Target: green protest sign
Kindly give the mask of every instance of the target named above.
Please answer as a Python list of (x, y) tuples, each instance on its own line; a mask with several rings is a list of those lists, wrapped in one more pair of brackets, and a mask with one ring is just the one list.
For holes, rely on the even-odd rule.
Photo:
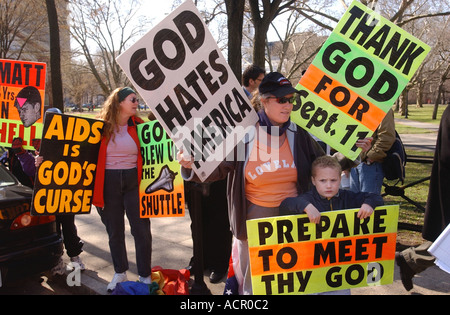
[(408, 83), (430, 50), (430, 47), (380, 15), (357, 1), (354, 1), (324, 45), (296, 87), (300, 91), (290, 119), (350, 159), (356, 159), (360, 152), (354, 144), (359, 139), (371, 136)]

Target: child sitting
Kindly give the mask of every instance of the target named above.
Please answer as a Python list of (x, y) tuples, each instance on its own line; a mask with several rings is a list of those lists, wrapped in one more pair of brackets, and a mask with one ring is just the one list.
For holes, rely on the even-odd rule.
[(297, 197), (286, 198), (280, 205), (280, 215), (301, 214), (306, 212), (311, 222), (316, 224), (320, 222), (320, 212), (336, 210), (340, 210), (356, 208), (360, 208), (358, 215), (358, 219), (364, 219), (370, 216), (373, 212), (375, 208), (384, 204), (383, 198), (379, 195), (371, 193), (361, 192), (356, 193), (348, 190), (339, 189), (341, 178), (341, 167), (338, 161), (334, 158), (330, 156), (321, 156), (312, 163), (312, 182), (314, 186), (312, 190)]

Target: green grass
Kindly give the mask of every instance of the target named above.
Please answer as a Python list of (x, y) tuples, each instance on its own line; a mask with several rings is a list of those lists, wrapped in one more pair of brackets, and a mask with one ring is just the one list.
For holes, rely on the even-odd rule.
[[(435, 120), (432, 119), (432, 115), (434, 107), (434, 105), (426, 104), (425, 104), (420, 108), (413, 104), (408, 105), (408, 120), (419, 121), (419, 122), (439, 124), (441, 116), (447, 105), (439, 105), (437, 119)], [(399, 113), (395, 113), (395, 117), (398, 118), (404, 118), (406, 117), (400, 115)]]
[[(422, 226), (424, 221), (424, 212), (401, 197), (388, 195), (384, 197), (385, 203), (388, 204), (399, 204), (400, 208), (399, 218), (399, 222), (410, 224), (418, 226)], [(400, 183), (396, 186), (404, 186), (424, 178), (431, 175), (431, 164), (424, 164), (408, 162), (406, 165), (406, 177), (404, 185)], [(418, 203), (423, 207), (425, 207), (428, 195), (429, 183), (429, 180), (405, 189), (403, 194)], [(411, 245), (417, 244), (421, 242), (421, 237), (420, 233), (405, 231), (403, 230), (398, 232), (401, 242)], [(427, 152), (407, 150), (407, 155), (433, 156), (435, 152)], [(389, 185), (394, 185), (395, 181), (384, 181)], [(382, 191), (383, 194), (384, 189)]]

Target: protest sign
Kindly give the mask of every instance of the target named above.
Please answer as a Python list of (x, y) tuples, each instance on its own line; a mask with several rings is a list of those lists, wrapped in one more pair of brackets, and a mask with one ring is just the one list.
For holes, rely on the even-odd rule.
[(46, 64), (42, 63), (0, 59), (0, 103), (1, 107), (0, 116), (0, 146), (7, 147), (11, 147), (13, 138), (19, 137), (23, 139), (23, 149), (34, 150), (31, 141), (41, 135), (44, 107), (46, 75)]
[(253, 293), (265, 295), (290, 294), (308, 294), (392, 283), (393, 279), (397, 226), (399, 205), (378, 207), (370, 217), (364, 220), (357, 219), (358, 209), (327, 212), (322, 213), (320, 223), (316, 224), (310, 223), (307, 215), (284, 216), (252, 220), (247, 221), (248, 239)]
[(353, 161), (361, 151), (355, 147), (356, 140), (371, 136), (408, 83), (430, 50), (430, 47), (359, 2), (354, 1), (344, 15), (296, 87), (300, 92), (297, 98), (291, 117), (293, 121)]
[(140, 185), (140, 217), (145, 218), (172, 217), (184, 216), (185, 212), (184, 186), (184, 182), (179, 171), (180, 166), (176, 158), (176, 149), (173, 142), (168, 136), (161, 125), (158, 121), (150, 121), (152, 122), (137, 125), (137, 131), (140, 142), (143, 165), (142, 177)]
[(129, 49), (116, 59), (140, 95), (151, 109), (177, 147), (183, 150), (184, 154), (194, 157), (193, 169), (202, 181), (219, 165), (245, 135), (246, 126), (254, 126), (258, 119), (239, 82), (231, 70), (193, 2), (187, 0)]
[(36, 171), (35, 183), (32, 204), (32, 215), (90, 214), (97, 162), (104, 122), (97, 120), (46, 112), (40, 150), (40, 155), (45, 159)]

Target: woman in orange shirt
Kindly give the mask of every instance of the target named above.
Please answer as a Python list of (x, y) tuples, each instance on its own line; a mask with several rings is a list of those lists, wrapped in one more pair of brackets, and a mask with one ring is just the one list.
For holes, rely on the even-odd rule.
[[(319, 156), (324, 155), (323, 151), (307, 132), (290, 121), (290, 115), (293, 108), (294, 94), (298, 92), (282, 74), (275, 72), (271, 72), (263, 79), (259, 87), (260, 98), (263, 109), (258, 112), (259, 120), (255, 127), (236, 148), (234, 152), (245, 152), (244, 156), (238, 156), (232, 161), (223, 161), (206, 181), (215, 181), (228, 176), (228, 202), (230, 226), (234, 236), (231, 271), (237, 281), (238, 294), (252, 294), (246, 225), (246, 220), (275, 216), (279, 216), (279, 205), (286, 197), (294, 197), (309, 190), (311, 164)], [(182, 176), (187, 180), (199, 180), (191, 169), (192, 161), (184, 157), (181, 151), (178, 158), (182, 167)], [(363, 140), (357, 145), (361, 147), (370, 146), (370, 141)], [(228, 278), (225, 294), (237, 293), (228, 290), (229, 279)]]

